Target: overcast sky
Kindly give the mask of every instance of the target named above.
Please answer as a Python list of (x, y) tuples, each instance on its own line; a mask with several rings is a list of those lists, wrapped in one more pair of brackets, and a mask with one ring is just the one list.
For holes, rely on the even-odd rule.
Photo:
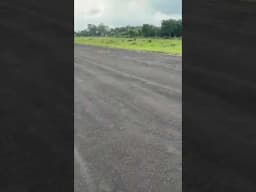
[(162, 19), (176, 18), (181, 18), (182, 6), (182, 0), (75, 0), (75, 15), (74, 19), (75, 27), (75, 32), (86, 28), (88, 24), (94, 24), (98, 25), (101, 22), (108, 26), (113, 27), (132, 25), (141, 25), (145, 23), (157, 25), (159, 26)]

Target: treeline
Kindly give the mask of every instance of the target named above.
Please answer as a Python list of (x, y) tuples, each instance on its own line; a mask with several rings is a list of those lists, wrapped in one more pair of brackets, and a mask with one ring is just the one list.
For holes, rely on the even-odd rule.
[(88, 24), (87, 29), (83, 30), (79, 32), (75, 32), (75, 36), (105, 36), (126, 37), (181, 37), (182, 35), (182, 20), (178, 20), (171, 19), (167, 20), (163, 20), (160, 27), (148, 24), (144, 24), (141, 26), (129, 26), (123, 27), (111, 28), (101, 23), (98, 26), (93, 24)]

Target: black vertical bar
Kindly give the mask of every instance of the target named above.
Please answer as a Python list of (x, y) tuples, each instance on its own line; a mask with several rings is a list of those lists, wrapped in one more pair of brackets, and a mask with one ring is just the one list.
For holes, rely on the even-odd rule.
[(256, 31), (255, 27), (256, 9), (256, 3), (244, 1), (228, 0), (221, 1), (213, 0), (206, 1), (202, 0), (193, 1), (185, 0), (183, 3), (183, 15), (184, 35), (183, 40), (184, 44), (183, 55), (183, 191), (245, 191), (256, 191), (256, 178), (255, 176), (256, 168), (255, 164), (256, 160), (256, 137), (255, 120), (256, 104), (255, 100), (256, 96), (256, 86), (255, 43)]
[(73, 108), (74, 98), (73, 35), (73, 15), (74, 17), (73, 1), (54, 0), (38, 1), (23, 1), (13, 0), (13, 1), (0, 1), (0, 21), (1, 43), (0, 57), (1, 61), (0, 78), (0, 95), (1, 99), (0, 108), (0, 120), (1, 124), (0, 143), (0, 173), (1, 177), (0, 184), (0, 191), (11, 192), (22, 192), (35, 191), (39, 192), (54, 191), (69, 192), (73, 191), (73, 149), (74, 131)]

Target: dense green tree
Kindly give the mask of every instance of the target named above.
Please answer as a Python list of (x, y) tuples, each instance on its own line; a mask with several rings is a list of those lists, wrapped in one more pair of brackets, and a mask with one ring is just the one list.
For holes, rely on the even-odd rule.
[(182, 26), (181, 20), (176, 20), (171, 19), (167, 20), (163, 20), (161, 24), (161, 36), (168, 37), (179, 37), (181, 36)]
[(97, 26), (92, 24), (88, 24), (88, 28), (87, 26), (88, 31), (88, 35), (91, 36), (96, 36), (97, 34)]
[(97, 32), (99, 35), (100, 36), (106, 36), (108, 32), (109, 29), (107, 25), (106, 27), (102, 22), (101, 24), (99, 24), (97, 28)]
[(88, 36), (89, 34), (87, 30), (83, 30), (79, 32), (78, 35), (81, 36)]
[(173, 37), (181, 37), (182, 35), (182, 20), (178, 20), (171, 19), (167, 20), (163, 20), (161, 24), (161, 27), (157, 27), (153, 25), (145, 24), (142, 25), (144, 26), (129, 26), (113, 28), (110, 28), (102, 23), (101, 23), (97, 26), (92, 24), (88, 24), (87, 29), (75, 33), (76, 36), (106, 36), (127, 37), (131, 37), (129, 38), (138, 37), (168, 37), (166, 38)]
[(142, 29), (142, 33), (144, 37), (151, 37), (155, 36), (155, 27), (152, 25), (147, 24), (143, 24)]

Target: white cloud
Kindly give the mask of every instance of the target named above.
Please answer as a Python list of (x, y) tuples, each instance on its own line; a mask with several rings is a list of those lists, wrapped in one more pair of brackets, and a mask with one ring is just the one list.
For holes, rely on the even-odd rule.
[[(160, 25), (161, 19), (174, 18), (181, 18), (181, 0), (75, 0), (75, 22), (75, 30), (80, 30), (86, 28), (88, 24), (98, 24), (102, 22), (107, 25), (114, 27), (118, 26), (135, 25), (142, 25), (143, 23), (147, 23), (156, 25)], [(170, 10), (173, 10), (168, 12), (168, 7), (166, 7), (170, 5)]]

